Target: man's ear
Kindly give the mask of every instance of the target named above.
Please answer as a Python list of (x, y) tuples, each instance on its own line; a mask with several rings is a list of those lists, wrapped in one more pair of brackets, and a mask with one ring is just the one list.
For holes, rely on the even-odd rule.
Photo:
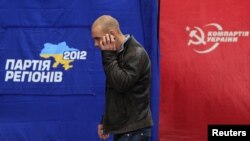
[(115, 39), (115, 32), (112, 30), (110, 30), (109, 34), (114, 37), (114, 41)]
[(112, 30), (110, 30), (109, 34), (114, 36), (115, 32)]

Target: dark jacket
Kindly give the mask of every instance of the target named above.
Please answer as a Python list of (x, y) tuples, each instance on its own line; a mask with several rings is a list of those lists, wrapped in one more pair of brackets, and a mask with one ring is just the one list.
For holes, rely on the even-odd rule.
[(109, 133), (113, 133), (117, 134), (152, 126), (152, 121), (150, 107), (150, 90), (151, 70), (151, 66), (149, 57), (147, 53), (143, 47), (131, 36), (124, 44), (124, 50), (119, 53), (112, 51), (102, 51), (103, 66), (106, 76), (106, 95), (105, 112), (103, 118), (102, 123), (104, 127), (104, 132)]

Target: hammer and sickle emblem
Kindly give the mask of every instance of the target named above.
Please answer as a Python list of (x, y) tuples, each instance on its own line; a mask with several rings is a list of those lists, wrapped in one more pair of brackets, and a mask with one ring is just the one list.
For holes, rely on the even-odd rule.
[[(205, 36), (204, 33), (201, 28), (195, 26), (194, 28), (196, 29), (190, 31), (189, 35), (191, 38), (195, 38), (195, 40), (190, 39), (188, 43), (188, 46), (192, 45), (191, 44), (195, 45), (199, 45), (201, 44), (205, 45), (206, 44), (205, 40)], [(189, 31), (190, 29), (191, 28), (187, 27), (186, 30)], [(197, 33), (198, 31), (199, 33), (199, 34)]]

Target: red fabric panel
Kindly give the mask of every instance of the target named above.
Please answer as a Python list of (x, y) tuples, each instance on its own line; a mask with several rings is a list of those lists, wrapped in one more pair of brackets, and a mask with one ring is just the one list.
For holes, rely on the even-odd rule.
[[(184, 0), (161, 0), (160, 5), (160, 48), (161, 52), (160, 56), (161, 86), (160, 109), (159, 141), (207, 141), (207, 124), (250, 124), (250, 38), (249, 34), (250, 26), (250, 0)], [(228, 39), (236, 42), (226, 42)]]

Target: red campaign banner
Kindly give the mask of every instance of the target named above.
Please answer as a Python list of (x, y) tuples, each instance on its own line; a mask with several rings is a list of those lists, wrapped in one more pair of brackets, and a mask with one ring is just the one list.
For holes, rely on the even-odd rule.
[(194, 0), (161, 0), (160, 3), (160, 61), (160, 73), (161, 77), (159, 137), (159, 141), (206, 141), (208, 138), (208, 125), (217, 124), (232, 124), (241, 125), (250, 124), (250, 28), (250, 0), (212, 0), (208, 1)]

